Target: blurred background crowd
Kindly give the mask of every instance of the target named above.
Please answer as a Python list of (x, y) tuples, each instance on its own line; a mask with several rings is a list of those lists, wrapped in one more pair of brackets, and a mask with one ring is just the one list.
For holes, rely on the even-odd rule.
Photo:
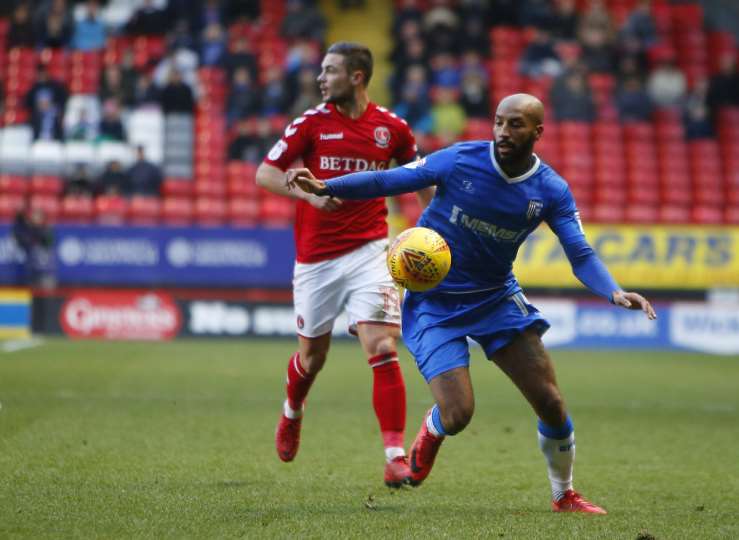
[[(291, 118), (320, 101), (315, 81), (326, 42), (327, 22), (319, 4), (310, 0), (84, 0), (14, 0), (0, 4), (0, 219), (9, 220), (22, 208), (39, 209), (50, 219), (83, 223), (285, 225), (293, 218), (291, 202), (255, 189), (254, 170)], [(522, 91), (538, 95), (547, 105), (546, 133), (537, 151), (569, 181), (585, 220), (604, 222), (683, 223), (739, 223), (739, 78), (735, 34), (710, 22), (711, 4), (729, 20), (739, 12), (732, 2), (645, 0), (398, 0), (388, 3), (392, 18), (390, 55), (375, 62), (391, 62), (388, 105), (411, 124), (423, 154), (461, 139), (490, 138), (494, 105), (506, 94)], [(412, 198), (399, 198), (399, 209), (412, 221), (420, 211)], [(363, 1), (341, 1), (342, 8), (362, 7)]]

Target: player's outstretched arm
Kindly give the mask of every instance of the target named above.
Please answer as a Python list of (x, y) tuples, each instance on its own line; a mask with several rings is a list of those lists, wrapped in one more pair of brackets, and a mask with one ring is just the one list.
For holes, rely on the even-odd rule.
[(656, 313), (649, 301), (641, 295), (635, 292), (618, 291), (612, 293), (612, 300), (615, 305), (618, 305), (628, 309), (637, 310), (642, 310), (650, 320), (655, 320), (657, 317)]
[(264, 163), (262, 163), (257, 170), (256, 179), (258, 185), (272, 192), (277, 194), (304, 200), (316, 208), (325, 211), (333, 211), (338, 209), (342, 203), (339, 199), (332, 197), (328, 198), (316, 196), (304, 191), (298, 190), (291, 190), (289, 187), (289, 179), (286, 173), (274, 166)]
[(435, 185), (435, 174), (418, 167), (410, 168), (404, 166), (389, 170), (379, 171), (365, 171), (337, 177), (327, 181), (317, 180), (308, 169), (292, 169), (288, 171), (287, 184), (289, 188), (296, 187), (307, 193), (350, 199), (367, 199), (413, 192)]

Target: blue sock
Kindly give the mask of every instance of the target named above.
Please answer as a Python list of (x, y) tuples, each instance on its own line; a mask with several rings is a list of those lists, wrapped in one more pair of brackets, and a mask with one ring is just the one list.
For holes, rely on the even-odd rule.
[(431, 412), (432, 413), (428, 415), (426, 423), (428, 430), (434, 435), (438, 437), (442, 437), (448, 435), (444, 428), (441, 421), (440, 411), (437, 403), (433, 405)]

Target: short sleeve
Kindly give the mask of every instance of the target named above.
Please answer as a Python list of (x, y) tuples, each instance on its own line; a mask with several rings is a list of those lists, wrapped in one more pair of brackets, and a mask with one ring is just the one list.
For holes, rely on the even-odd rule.
[(402, 165), (411, 162), (417, 157), (418, 151), (416, 141), (411, 129), (405, 121), (406, 120), (399, 119), (399, 141), (400, 141), (393, 157)]
[(278, 140), (270, 150), (264, 159), (264, 163), (274, 166), (284, 171), (288, 169), (293, 163), (304, 155), (311, 145), (310, 131), (309, 110), (302, 116), (296, 118), (286, 127), (282, 137)]

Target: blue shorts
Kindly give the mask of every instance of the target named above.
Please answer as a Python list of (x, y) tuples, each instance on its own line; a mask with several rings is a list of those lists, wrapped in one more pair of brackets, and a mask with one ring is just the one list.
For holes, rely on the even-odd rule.
[(470, 358), (467, 337), (480, 344), (488, 358), (496, 351), (510, 343), (514, 337), (532, 326), (542, 336), (550, 326), (540, 313), (520, 291), (502, 296), (488, 292), (459, 295), (406, 293), (403, 305), (402, 319), (403, 339), (414, 358), (421, 373), (427, 382), (440, 374), (458, 367), (468, 366)]

